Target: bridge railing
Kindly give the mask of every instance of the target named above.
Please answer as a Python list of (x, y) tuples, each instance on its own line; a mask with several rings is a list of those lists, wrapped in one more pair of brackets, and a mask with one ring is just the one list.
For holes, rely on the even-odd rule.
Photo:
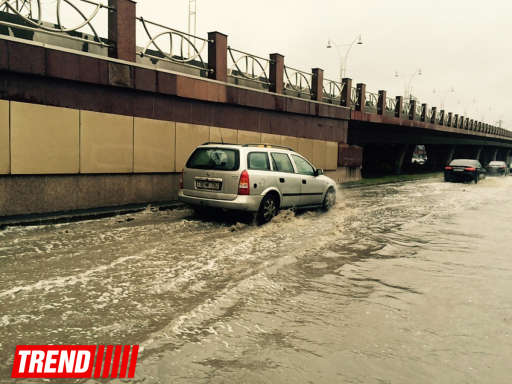
[(338, 106), (341, 102), (341, 95), (343, 91), (345, 84), (337, 81), (327, 79), (323, 79), (323, 85), (322, 83), (323, 92), (322, 101), (332, 104), (337, 104)]
[(396, 99), (389, 97), (387, 97), (386, 100), (385, 110), (385, 114), (389, 116), (395, 116), (396, 106)]
[(378, 105), (378, 94), (371, 92), (366, 91), (365, 94), (366, 98), (365, 105), (365, 110), (372, 113), (377, 113)]
[[(116, 13), (116, 8), (103, 3), (91, 0), (79, 0), (51, 1), (39, 0), (35, 1), (27, 0), (0, 0), (0, 26), (5, 31), (0, 33), (15, 37), (46, 42), (52, 42), (56, 45), (61, 45), (67, 48), (91, 52), (99, 54), (108, 54), (108, 49), (113, 48), (115, 44), (106, 37), (102, 37), (101, 33), (108, 21), (109, 13)], [(65, 27), (62, 18), (64, 14), (69, 18), (65, 20), (67, 27)]]
[[(162, 63), (174, 64), (194, 70), (196, 70), (191, 73), (206, 77), (209, 70), (208, 61), (208, 39), (186, 33), (145, 19), (141, 17), (137, 17), (138, 25), (140, 28), (144, 38), (144, 45), (137, 48), (137, 55), (144, 59), (149, 59), (151, 63), (162, 65)], [(170, 69), (176, 69), (171, 64)]]
[(233, 79), (235, 83), (258, 88), (269, 89), (271, 83), (269, 75), (271, 60), (266, 58), (235, 49), (229, 46), (227, 47), (228, 54), (228, 70), (227, 75)]
[(284, 65), (284, 90), (286, 94), (294, 96), (299, 97), (310, 99), (312, 94), (312, 88), (311, 86), (313, 73), (307, 72), (294, 68)]

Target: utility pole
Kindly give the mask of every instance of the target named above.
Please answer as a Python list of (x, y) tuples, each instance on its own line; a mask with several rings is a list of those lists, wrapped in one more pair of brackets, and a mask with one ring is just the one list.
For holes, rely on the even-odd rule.
[[(196, 0), (189, 0), (188, 26), (188, 33), (189, 35), (193, 35), (194, 37), (193, 41), (195, 46), (195, 38), (197, 31), (196, 23), (197, 7)], [(192, 47), (188, 43), (188, 54), (189, 58), (192, 55), (191, 50)]]

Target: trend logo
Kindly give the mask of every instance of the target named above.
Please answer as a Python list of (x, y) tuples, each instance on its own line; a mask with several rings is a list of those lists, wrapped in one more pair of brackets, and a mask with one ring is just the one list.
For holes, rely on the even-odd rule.
[(134, 378), (139, 349), (139, 345), (110, 345), (106, 346), (102, 345), (97, 346), (91, 345), (17, 345), (15, 353), (11, 378), (91, 378), (94, 374), (94, 378)]

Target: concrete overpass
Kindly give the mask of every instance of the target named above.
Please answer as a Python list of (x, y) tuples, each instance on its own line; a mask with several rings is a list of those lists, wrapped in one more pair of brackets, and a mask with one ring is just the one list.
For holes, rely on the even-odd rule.
[[(129, 0), (111, 0), (105, 5), (98, 3), (90, 14), (83, 13), (84, 22), (73, 28), (63, 28), (60, 23), (34, 19), (27, 9), (16, 8), (15, 1), (0, 0), (0, 67), (0, 217), (172, 200), (176, 198), (177, 176), (191, 150), (202, 142), (221, 139), (232, 142), (266, 142), (291, 146), (304, 154), (340, 182), (359, 178), (361, 166), (369, 169), (390, 163), (392, 171), (399, 171), (416, 144), (426, 144), (431, 168), (439, 168), (455, 153), (484, 159), (501, 158), (509, 161), (512, 136), (509, 131), (445, 111), (439, 111), (415, 100), (404, 101), (401, 96), (388, 98), (385, 91), (367, 92), (365, 84), (359, 83), (353, 88), (351, 78), (338, 82), (325, 79), (320, 68), (304, 71), (285, 65), (284, 57), (276, 53), (264, 58), (230, 47), (226, 35), (213, 31), (205, 37), (193, 36), (136, 16), (136, 4)], [(108, 37), (98, 36), (92, 25), (101, 12), (108, 13)], [(179, 52), (163, 50), (163, 39), (182, 42), (171, 46)], [(135, 45), (143, 36), (147, 40), (144, 46)], [(90, 33), (82, 32), (85, 27), (92, 27)]]

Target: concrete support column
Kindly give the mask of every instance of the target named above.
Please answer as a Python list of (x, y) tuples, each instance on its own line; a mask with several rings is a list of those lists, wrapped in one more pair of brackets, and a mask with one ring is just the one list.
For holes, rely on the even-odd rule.
[(481, 161), (480, 160), (482, 156), (483, 147), (478, 147), (476, 151), (475, 158), (475, 160)]
[(366, 99), (366, 84), (362, 83), (358, 83), (356, 86), (356, 96), (357, 94), (356, 101), (355, 110), (358, 111), (364, 112), (365, 111)]
[(136, 3), (131, 0), (109, 0), (108, 5), (116, 10), (108, 12), (108, 39), (113, 43), (113, 47), (109, 47), (109, 56), (117, 59), (135, 62), (136, 60)]
[(511, 153), (512, 151), (510, 149), (506, 151), (505, 158), (506, 163), (509, 168), (510, 168), (512, 158), (511, 160)]
[(208, 33), (208, 58), (209, 74), (209, 78), (224, 82), (227, 82), (227, 35), (216, 31)]
[(498, 152), (498, 148), (494, 148), (496, 149), (492, 149), (491, 156), (490, 162), (491, 161), (496, 161), (497, 159)]
[(401, 118), (403, 109), (403, 96), (396, 96), (395, 115), (395, 117)]
[(377, 112), (379, 115), (383, 115), (386, 109), (386, 105), (387, 93), (385, 90), (380, 90), (379, 89), (378, 94)]
[(453, 118), (453, 127), (458, 128), (459, 116), (458, 114), (455, 114)]
[(453, 115), (451, 111), (450, 113), (449, 111), (448, 116), (447, 126), (450, 127), (452, 126), (452, 119)]
[(284, 56), (280, 54), (276, 53), (272, 53), (270, 56), (270, 68), (269, 73), (270, 79), (270, 91), (275, 93), (282, 94), (284, 85)]
[(352, 83), (352, 79), (348, 78), (343, 78), (342, 80), (343, 88), (341, 94), (341, 105), (347, 107), (351, 107), (351, 99)]
[(420, 121), (425, 122), (426, 120), (427, 113), (427, 109), (428, 105), (425, 103), (423, 103), (422, 106), (421, 110), (421, 114)]
[(395, 160), (394, 165), (394, 173), (398, 175), (402, 173), (402, 167), (403, 169), (404, 162), (407, 156), (406, 155), (409, 150), (410, 145), (405, 144), (407, 145), (401, 145), (397, 151)]
[(431, 113), (430, 123), (434, 124), (436, 123), (437, 107), (432, 107), (431, 111), (432, 115)]
[(456, 149), (456, 148), (457, 147), (453, 146), (449, 149), (445, 163), (447, 165), (452, 161), (455, 155)]
[(442, 108), (442, 110), (440, 110), (439, 122), (437, 123), (442, 126), (443, 124), (444, 126), (445, 112)]
[(409, 117), (408, 115), (409, 120), (415, 120), (416, 118), (416, 107), (417, 101), (415, 100), (410, 100), (409, 105)]
[(312, 100), (321, 101), (323, 100), (323, 81), (324, 73), (323, 69), (317, 68), (313, 68), (312, 71)]

